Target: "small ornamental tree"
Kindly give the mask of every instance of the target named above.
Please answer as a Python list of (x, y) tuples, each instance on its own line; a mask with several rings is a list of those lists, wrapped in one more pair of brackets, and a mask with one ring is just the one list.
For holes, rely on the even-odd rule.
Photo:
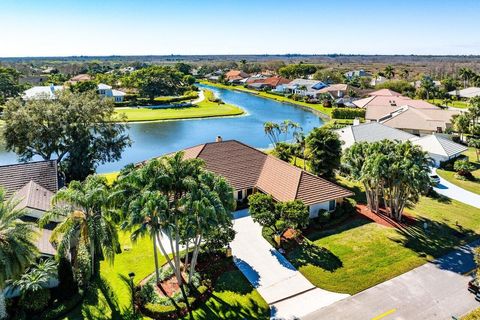
[(275, 208), (275, 203), (272, 196), (260, 193), (256, 193), (248, 196), (249, 206), (249, 210), (253, 220), (258, 223), (262, 226), (271, 228), (276, 231), (275, 228), (275, 224), (279, 217), (277, 216)]
[(309, 211), (307, 206), (300, 200), (295, 200), (293, 201), (277, 203), (276, 208), (277, 213), (280, 217), (285, 223), (287, 227), (294, 229), (304, 228), (308, 226), (309, 220)]
[(454, 164), (454, 169), (457, 173), (460, 176), (469, 179), (472, 177), (471, 171), (475, 170), (474, 169), (474, 168), (470, 163), (468, 160), (464, 159), (465, 160), (457, 160)]

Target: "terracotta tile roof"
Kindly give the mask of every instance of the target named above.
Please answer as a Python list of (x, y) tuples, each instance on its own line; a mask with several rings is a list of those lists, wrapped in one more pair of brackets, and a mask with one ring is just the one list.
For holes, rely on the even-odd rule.
[(55, 160), (51, 160), (49, 161), (42, 161), (9, 165), (0, 166), (0, 186), (6, 190), (6, 196), (9, 197), (32, 181), (49, 191), (54, 193), (58, 191), (58, 186), (57, 165)]
[(249, 76), (248, 74), (240, 70), (231, 70), (225, 73), (225, 78), (228, 80), (237, 80), (241, 79), (246, 78)]
[(231, 140), (222, 142), (208, 143), (185, 149), (185, 158), (199, 158), (204, 160), (207, 169), (226, 178), (235, 190), (251, 188), (255, 187), (262, 191), (271, 195), (278, 201), (302, 200), (306, 205), (310, 205), (353, 195), (350, 191), (319, 177), (312, 175), (296, 167), (238, 141)]
[(392, 90), (388, 89), (381, 89), (370, 93), (369, 96), (402, 96), (401, 94)]

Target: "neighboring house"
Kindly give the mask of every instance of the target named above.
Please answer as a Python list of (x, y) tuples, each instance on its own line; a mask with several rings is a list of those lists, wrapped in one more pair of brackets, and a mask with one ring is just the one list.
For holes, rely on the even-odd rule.
[[(454, 110), (445, 110), (437, 108), (417, 108), (407, 105), (398, 108), (391, 112), (380, 117), (377, 121), (388, 126), (402, 130), (418, 136), (422, 136), (437, 133), (443, 133), (452, 127), (452, 120), (454, 115), (459, 115), (462, 111)], [(370, 118), (372, 114), (368, 114), (368, 117)], [(368, 113), (369, 109), (368, 107), (367, 112)]]
[(459, 90), (456, 90), (448, 92), (449, 95), (458, 97), (459, 98), (471, 98), (480, 96), (480, 88), (478, 87), (471, 87), (463, 89)]
[(55, 99), (56, 97), (56, 93), (63, 90), (65, 86), (56, 86), (52, 84), (53, 85), (47, 86), (35, 86), (31, 88), (24, 91), (22, 98), (25, 100), (48, 99)]
[[(44, 215), (50, 208), (51, 201), (54, 194), (58, 191), (59, 185), (57, 165), (55, 160), (51, 160), (0, 166), (0, 187), (5, 189), (7, 199), (12, 198), (18, 201), (17, 209), (25, 209), (26, 213), (24, 220), (29, 221), (36, 221)], [(50, 236), (56, 220), (52, 222), (50, 226), (43, 229), (38, 229), (40, 236), (36, 243), (40, 253), (47, 256), (51, 256), (55, 255), (56, 251), (49, 241)]]
[[(388, 89), (381, 89), (369, 93), (368, 95), (373, 97), (374, 96), (384, 96), (399, 97), (403, 97), (401, 94), (392, 90)], [(405, 97), (403, 98), (410, 99), (407, 97)]]
[(437, 135), (428, 135), (420, 138), (417, 137), (411, 140), (413, 144), (420, 146), (423, 150), (427, 152), (434, 162), (437, 167), (443, 162), (456, 158), (469, 149), (466, 146), (456, 143), (444, 137)]
[(370, 82), (370, 86), (375, 87), (375, 86), (383, 83), (387, 81), (389, 81), (389, 79), (385, 77), (381, 76), (376, 76), (378, 77), (373, 77)]
[(414, 107), (421, 108), (435, 108), (440, 109), (436, 106), (423, 100), (415, 100), (407, 97), (401, 96), (373, 96), (353, 101), (353, 103), (358, 107), (367, 109), (376, 107), (380, 108), (384, 107), (390, 107), (395, 108), (404, 105), (410, 105)]
[(362, 69), (358, 70), (355, 70), (349, 71), (344, 74), (345, 77), (349, 80), (353, 78), (360, 77), (371, 77), (372, 75), (364, 70)]
[[(417, 89), (421, 87), (422, 86), (422, 82), (421, 80), (417, 80), (413, 82), (411, 82), (412, 86), (413, 86)], [(442, 85), (440, 81), (434, 80), (433, 81), (434, 85), (436, 88), (440, 88)]]
[(273, 76), (271, 77), (258, 79), (254, 79), (254, 80), (249, 82), (247, 79), (247, 82), (249, 87), (255, 88), (260, 87), (260, 89), (264, 88), (275, 89), (280, 85), (284, 85), (290, 83), (290, 80), (282, 77), (280, 76)]
[(215, 142), (198, 145), (184, 150), (186, 159), (198, 158), (204, 160), (206, 169), (226, 178), (235, 191), (234, 196), (237, 201), (242, 201), (255, 192), (270, 194), (277, 201), (283, 201), (302, 200), (309, 208), (311, 218), (317, 217), (320, 209), (331, 211), (335, 209), (337, 204), (341, 203), (345, 197), (353, 196), (351, 192), (335, 184), (305, 171), (247, 145), (235, 140), (223, 141), (219, 136)]
[(341, 129), (335, 130), (343, 142), (342, 149), (346, 149), (358, 142), (367, 142), (371, 143), (387, 139), (392, 140), (405, 141), (410, 140), (413, 144), (418, 145), (425, 151), (434, 162), (435, 166), (439, 166), (442, 162), (458, 157), (469, 148), (454, 142), (444, 137), (433, 134), (420, 137), (411, 134), (388, 126), (377, 122), (371, 122), (369, 123), (359, 124), (346, 127)]
[(80, 74), (78, 75), (73, 77), (69, 80), (67, 82), (74, 84), (78, 82), (89, 81), (93, 80), (91, 79), (93, 78), (89, 75), (87, 74)]
[(365, 123), (348, 126), (334, 131), (339, 135), (341, 142), (343, 140), (342, 149), (347, 149), (357, 142), (377, 142), (385, 139), (403, 141), (405, 141), (417, 137), (411, 134), (382, 124), (377, 122), (368, 122), (370, 123)]
[(329, 85), (321, 81), (317, 80), (300, 79), (296, 79), (286, 84), (276, 86), (278, 87), (273, 91), (290, 94), (294, 94), (305, 97), (316, 99), (323, 94), (328, 94), (334, 99), (340, 98), (346, 96), (349, 87), (345, 84), (335, 84)]
[(109, 98), (113, 98), (115, 102), (123, 102), (124, 96), (127, 94), (123, 92), (118, 90), (112, 89), (112, 87), (108, 85), (100, 83), (97, 87), (98, 92), (100, 96)]
[(241, 83), (241, 82), (249, 77), (249, 74), (246, 73), (240, 70), (231, 70), (226, 73), (225, 74), (225, 80), (231, 83)]

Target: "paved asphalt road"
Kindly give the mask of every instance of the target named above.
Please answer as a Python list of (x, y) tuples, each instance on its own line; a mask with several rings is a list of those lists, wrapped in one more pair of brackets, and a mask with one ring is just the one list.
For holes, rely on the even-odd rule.
[(480, 303), (476, 301), (474, 295), (468, 292), (467, 285), (472, 276), (463, 275), (475, 267), (471, 251), (472, 247), (480, 245), (480, 241), (467, 245), (431, 263), (426, 264), (411, 271), (350, 297), (318, 310), (302, 318), (306, 320), (338, 319), (361, 320), (394, 320), (452, 319), (452, 316), (459, 317), (480, 306)]

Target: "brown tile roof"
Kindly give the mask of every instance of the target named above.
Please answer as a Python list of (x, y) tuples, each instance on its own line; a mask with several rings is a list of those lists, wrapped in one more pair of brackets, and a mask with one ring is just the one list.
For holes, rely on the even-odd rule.
[(268, 78), (262, 79), (255, 79), (250, 83), (260, 83), (268, 85), (274, 88), (278, 86), (279, 85), (286, 84), (290, 83), (291, 80), (278, 76), (273, 76)]
[(240, 70), (231, 70), (225, 73), (225, 78), (228, 80), (236, 80), (246, 78), (249, 76), (248, 74)]
[(220, 142), (208, 143), (185, 149), (185, 158), (199, 158), (204, 160), (207, 169), (226, 178), (235, 190), (255, 187), (262, 191), (271, 195), (278, 201), (288, 201), (297, 199), (301, 200), (307, 205), (333, 200), (339, 198), (351, 196), (351, 192), (326, 180), (308, 173), (298, 168), (249, 146), (234, 140)]
[(42, 161), (9, 165), (0, 166), (0, 187), (3, 187), (6, 191), (6, 196), (8, 197), (21, 189), (31, 181), (48, 190), (54, 193), (58, 191), (58, 186), (57, 165), (55, 160), (51, 160), (49, 161)]
[(20, 201), (17, 207), (20, 208), (28, 208), (37, 210), (42, 211), (48, 211), (50, 208), (51, 200), (55, 193), (39, 185), (33, 181), (30, 181), (22, 188), (16, 192), (15, 191), (14, 197)]

